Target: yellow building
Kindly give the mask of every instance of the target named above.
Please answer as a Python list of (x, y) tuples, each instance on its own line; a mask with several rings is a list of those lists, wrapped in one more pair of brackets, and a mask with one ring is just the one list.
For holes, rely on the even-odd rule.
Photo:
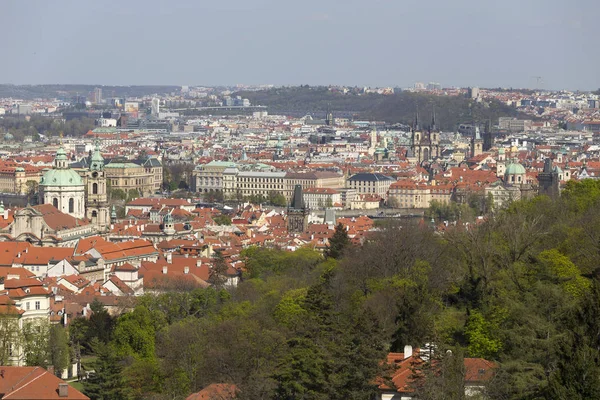
[(12, 167), (2, 166), (4, 167), (0, 167), (0, 193), (26, 194), (31, 189), (26, 182), (32, 181), (35, 189), (39, 183), (41, 175), (41, 170), (34, 168)]

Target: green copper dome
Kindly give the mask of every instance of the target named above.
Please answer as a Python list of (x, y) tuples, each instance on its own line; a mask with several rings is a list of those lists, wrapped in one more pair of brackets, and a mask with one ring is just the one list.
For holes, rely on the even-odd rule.
[(51, 169), (44, 173), (40, 181), (39, 185), (44, 186), (84, 186), (83, 181), (81, 177), (74, 170), (70, 169)]
[(55, 160), (67, 160), (67, 156), (66, 152), (63, 147), (60, 147), (57, 152)]
[(516, 163), (512, 163), (507, 166), (505, 173), (505, 175), (519, 175), (519, 174), (523, 175), (526, 173), (525, 168), (520, 164)]

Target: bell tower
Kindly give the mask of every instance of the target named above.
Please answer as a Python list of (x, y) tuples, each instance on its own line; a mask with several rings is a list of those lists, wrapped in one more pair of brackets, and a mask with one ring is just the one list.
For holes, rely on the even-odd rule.
[(107, 186), (104, 165), (104, 159), (100, 153), (98, 140), (96, 140), (94, 151), (90, 159), (90, 165), (87, 174), (86, 217), (97, 227), (101, 230), (105, 230), (110, 223), (110, 217), (107, 196)]

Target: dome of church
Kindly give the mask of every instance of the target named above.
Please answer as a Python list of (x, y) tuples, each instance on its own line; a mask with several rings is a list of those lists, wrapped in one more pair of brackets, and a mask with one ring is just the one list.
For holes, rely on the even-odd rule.
[(50, 169), (44, 173), (40, 181), (39, 185), (44, 186), (83, 186), (84, 184), (82, 179), (77, 172), (71, 169)]
[(10, 133), (6, 133), (4, 136), (4, 140), (9, 141), (14, 140), (14, 136)]
[(498, 154), (505, 154), (505, 150), (503, 147), (498, 150)]
[(163, 223), (165, 224), (168, 224), (173, 223), (173, 218), (171, 214), (169, 213), (168, 215), (167, 213), (163, 219)]
[(56, 160), (67, 160), (67, 154), (64, 148), (62, 147), (60, 147), (57, 152), (55, 159)]
[(507, 167), (505, 171), (505, 175), (523, 175), (526, 173), (525, 169), (521, 164), (517, 163), (512, 163), (507, 166)]

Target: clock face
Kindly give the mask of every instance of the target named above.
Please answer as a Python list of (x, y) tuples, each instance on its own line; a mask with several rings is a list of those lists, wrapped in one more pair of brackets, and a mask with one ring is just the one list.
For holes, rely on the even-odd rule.
[(97, 172), (93, 172), (92, 175), (93, 178), (97, 178), (98, 177), (98, 173)]

